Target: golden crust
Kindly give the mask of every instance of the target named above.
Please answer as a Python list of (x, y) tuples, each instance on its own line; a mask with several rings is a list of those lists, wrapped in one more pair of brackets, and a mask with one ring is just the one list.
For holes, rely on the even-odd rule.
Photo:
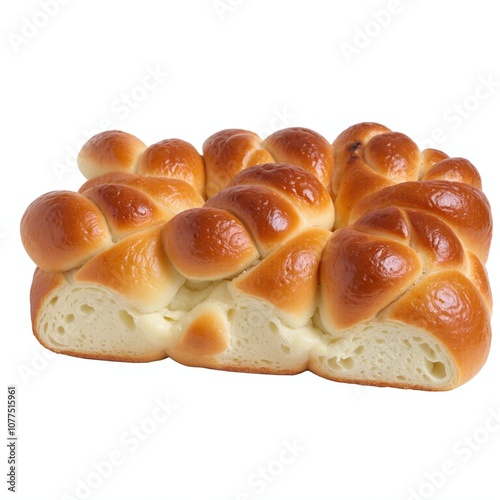
[(317, 228), (311, 228), (303, 231), (282, 245), (258, 264), (234, 280), (236, 288), (249, 295), (258, 297), (272, 304), (285, 314), (297, 319), (299, 324), (304, 324), (313, 314), (316, 307), (319, 277), (318, 270), (322, 252), (326, 241), (332, 235), (329, 231)]
[(297, 232), (302, 225), (302, 220), (300, 214), (291, 203), (275, 192), (260, 186), (236, 185), (227, 188), (208, 200), (204, 207), (214, 207), (223, 209), (231, 213), (245, 225), (259, 249), (261, 255), (266, 255)]
[(206, 311), (194, 318), (184, 331), (180, 342), (176, 345), (175, 349), (182, 351), (196, 357), (201, 356), (212, 356), (224, 352), (228, 346), (228, 332), (227, 321), (221, 315), (214, 312)]
[(422, 166), (421, 171), (422, 179), (426, 175), (429, 170), (437, 163), (443, 160), (448, 158), (448, 155), (441, 151), (436, 149), (429, 148), (422, 151)]
[(492, 232), (492, 222), (490, 205), (484, 194), (478, 189), (467, 184), (440, 180), (407, 182), (384, 188), (361, 200), (351, 211), (350, 223), (354, 222), (360, 216), (371, 211), (392, 206), (422, 211), (437, 216), (455, 231), (465, 248), (471, 249), (483, 262), (487, 259), (491, 242)]
[(454, 268), (458, 270), (464, 270), (466, 265), (465, 252), (463, 247), (459, 239), (455, 233), (448, 225), (432, 214), (415, 210), (409, 210), (407, 212), (411, 227), (411, 246), (418, 251), (422, 259), (427, 270), (434, 270), (442, 268)]
[(330, 324), (332, 329), (344, 329), (366, 320), (372, 319), (381, 310), (407, 290), (416, 280), (422, 271), (421, 261), (416, 251), (401, 243), (389, 239), (366, 234), (351, 228), (343, 228), (336, 231), (327, 243), (323, 252), (320, 268), (321, 303), (324, 322)]
[(406, 211), (404, 211), (396, 207), (387, 207), (368, 212), (353, 223), (351, 227), (359, 230), (363, 232), (384, 237), (388, 237), (405, 244), (409, 244), (411, 228)]
[[(31, 318), (33, 327), (37, 324), (37, 320), (41, 305), (47, 296), (67, 281), (64, 274), (59, 272), (55, 273), (46, 272), (37, 267), (34, 273), (30, 293)], [(34, 334), (41, 343), (41, 340), (35, 327), (33, 328)]]
[(196, 149), (188, 142), (178, 139), (166, 139), (149, 146), (142, 154), (138, 162), (137, 173), (142, 175), (151, 176), (155, 176), (181, 180), (192, 186), (202, 197), (205, 192), (205, 169), (203, 159)]
[(349, 127), (336, 137), (333, 143), (333, 149), (335, 169), (332, 179), (332, 190), (334, 198), (337, 198), (339, 194), (339, 189), (345, 181), (344, 179), (347, 169), (352, 161), (357, 158), (361, 158), (363, 145), (367, 143), (371, 138), (379, 134), (392, 132), (387, 127), (373, 122), (364, 122)]
[(114, 239), (116, 240), (124, 237), (132, 233), (166, 221), (171, 218), (172, 214), (159, 205), (150, 197), (143, 192), (130, 186), (119, 184), (100, 184), (85, 190), (84, 195), (96, 205), (105, 216)]
[(315, 175), (326, 188), (330, 192), (334, 167), (333, 151), (331, 146), (325, 138), (316, 132), (306, 128), (300, 127), (291, 127), (274, 132), (262, 142), (262, 146), (268, 150), (276, 162), (287, 163), (301, 167)]
[[(68, 279), (109, 288), (142, 311), (154, 312), (168, 305), (185, 279), (197, 282), (234, 280), (227, 292), (265, 302), (291, 325), (313, 324), (329, 332), (344, 331), (368, 321), (397, 323), (430, 333), (458, 366), (459, 377), (441, 390), (460, 385), (476, 374), (486, 360), (491, 340), (490, 320), (492, 297), (485, 266), (492, 235), (491, 207), (482, 192), (479, 171), (465, 158), (450, 158), (441, 151), (430, 149), (420, 152), (410, 137), (376, 123), (365, 122), (346, 129), (330, 145), (324, 137), (308, 129), (296, 127), (277, 131), (264, 140), (248, 130), (228, 129), (214, 134), (203, 143), (203, 157), (187, 142), (170, 138), (147, 147), (137, 137), (113, 130), (95, 136), (82, 149), (78, 159), (81, 170), (89, 179), (78, 192), (47, 193), (29, 206), (21, 222), (22, 243), (39, 268), (35, 273), (31, 295), (34, 330), (41, 305), (66, 279), (64, 272), (73, 270)], [(207, 309), (185, 315), (180, 337), (170, 351), (176, 360), (187, 365), (261, 373), (300, 373), (308, 363), (301, 358), (293, 369), (232, 363), (222, 356), (230, 347), (227, 311)], [(64, 353), (85, 357), (131, 361), (146, 361), (167, 356), (157, 349), (135, 355), (92, 354), (69, 349)], [(312, 359), (308, 369), (328, 378), (349, 382), (346, 377), (328, 374)], [(390, 382), (391, 387), (431, 388), (423, 385)], [(384, 386), (384, 381), (355, 380), (359, 383)]]
[(205, 169), (207, 177), (206, 192), (207, 198), (210, 198), (226, 187), (229, 183), (241, 170), (259, 163), (266, 163), (274, 161), (270, 153), (261, 147), (262, 139), (256, 134), (247, 130), (237, 129), (227, 129), (218, 132), (209, 137), (203, 144), (203, 156), (205, 164)]
[(235, 217), (227, 211), (217, 208), (196, 208), (179, 213), (163, 227), (163, 243), (166, 253), (176, 269), (189, 279), (203, 280), (211, 280), (227, 278), (236, 275), (257, 260), (258, 254), (252, 239), (242, 223)]
[(422, 181), (431, 180), (445, 180), (453, 182), (460, 182), (468, 184), (479, 189), (482, 187), (481, 179), (479, 173), (474, 165), (469, 161), (463, 158), (446, 158), (436, 163), (430, 168), (426, 172), (421, 179)]
[(467, 252), (469, 264), (468, 277), (480, 293), (481, 294), (490, 313), (491, 314), (493, 304), (492, 293), (486, 269), (484, 265), (476, 255), (471, 252)]
[(356, 205), (370, 194), (377, 192), (385, 187), (393, 185), (392, 181), (380, 175), (370, 168), (367, 168), (365, 163), (359, 158), (353, 158), (347, 165), (343, 178), (343, 182), (339, 185), (337, 194), (335, 198), (335, 212), (336, 216), (335, 225), (335, 229), (347, 226), (350, 222), (350, 215)]
[(111, 237), (105, 217), (92, 202), (80, 194), (68, 191), (53, 191), (45, 194), (36, 199), (26, 210), (21, 221), (21, 234), (22, 242), (27, 252), (37, 265), (48, 272), (67, 271), (80, 266), (87, 260), (107, 247), (111, 242)]
[(457, 365), (459, 373), (459, 378), (454, 385), (461, 385), (474, 376), (484, 364), (489, 352), (491, 341), (490, 315), (485, 302), (476, 288), (463, 274), (454, 270), (447, 270), (426, 276), (410, 289), (387, 310), (387, 318), (400, 321), (407, 325), (413, 325), (431, 333), (447, 349)]
[(142, 152), (146, 149), (146, 145), (139, 139), (133, 135), (122, 131), (114, 130), (110, 130), (97, 134), (87, 141), (81, 149), (77, 158), (77, 162), (80, 170), (85, 177), (89, 179), (111, 172), (116, 172), (135, 173), (137, 169), (137, 162)]
[(109, 288), (132, 302), (142, 311), (151, 312), (165, 306), (171, 301), (184, 279), (175, 270), (163, 251), (160, 225), (143, 231), (135, 233), (122, 240), (96, 255), (76, 272), (73, 279), (77, 282), (100, 284)]
[(174, 214), (178, 213), (184, 210), (202, 205), (205, 201), (200, 194), (188, 183), (178, 179), (156, 177), (152, 177), (122, 173), (109, 173), (92, 179), (83, 184), (79, 190), (79, 192), (84, 194), (98, 186), (107, 184), (128, 186), (137, 189)]
[(403, 134), (396, 132), (389, 132), (373, 136), (367, 143), (363, 152), (363, 159), (373, 170), (394, 182), (404, 182), (410, 180), (417, 180), (419, 175), (420, 167), (420, 152), (417, 146), (410, 138)]
[(228, 187), (239, 185), (264, 186), (269, 188), (283, 196), (295, 206), (308, 224), (328, 229), (332, 229), (334, 221), (334, 211), (332, 199), (317, 177), (293, 165), (285, 163), (272, 163), (260, 165), (256, 168), (248, 168), (242, 171), (229, 183)]

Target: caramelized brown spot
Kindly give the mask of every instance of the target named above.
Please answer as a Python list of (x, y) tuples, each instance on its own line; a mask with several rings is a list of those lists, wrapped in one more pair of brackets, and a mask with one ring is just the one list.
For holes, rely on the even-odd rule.
[(181, 342), (178, 346), (178, 349), (194, 354), (203, 355), (214, 355), (223, 352), (227, 349), (228, 343), (226, 332), (226, 327), (218, 315), (207, 312), (197, 317), (186, 329)]

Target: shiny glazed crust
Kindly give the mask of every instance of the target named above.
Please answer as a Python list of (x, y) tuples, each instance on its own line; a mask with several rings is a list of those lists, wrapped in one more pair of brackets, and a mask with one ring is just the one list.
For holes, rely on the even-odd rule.
[(108, 131), (91, 138), (79, 154), (79, 166), (88, 180), (77, 193), (65, 191), (46, 193), (28, 207), (21, 222), (22, 242), (37, 266), (31, 292), (33, 329), (40, 342), (54, 351), (84, 357), (124, 361), (147, 361), (170, 357), (186, 365), (260, 373), (299, 373), (308, 369), (328, 379), (366, 384), (441, 391), (457, 387), (476, 375), (486, 361), (491, 341), (491, 293), (485, 268), (492, 235), (491, 211), (477, 169), (464, 158), (451, 158), (437, 149), (421, 151), (409, 137), (376, 123), (360, 123), (345, 130), (331, 144), (317, 132), (297, 127), (281, 130), (263, 140), (252, 132), (238, 129), (221, 130), (204, 141), (201, 156), (190, 143), (170, 138), (149, 146), (126, 132)]

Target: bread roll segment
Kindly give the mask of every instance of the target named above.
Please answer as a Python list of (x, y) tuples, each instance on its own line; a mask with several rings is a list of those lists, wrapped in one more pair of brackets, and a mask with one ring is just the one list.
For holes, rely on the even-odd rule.
[(65, 191), (57, 191), (44, 194), (35, 200), (26, 210), (21, 221), (21, 236), (22, 242), (27, 252), (37, 265), (49, 272), (68, 271), (81, 265), (89, 258), (106, 248), (111, 242), (111, 235), (105, 218), (98, 208), (85, 197), (77, 193)]
[(209, 281), (232, 277), (238, 274), (252, 264), (257, 261), (259, 255), (255, 245), (250, 235), (241, 221), (226, 210), (218, 208), (205, 207), (196, 208), (182, 212), (172, 219), (171, 224), (163, 226), (163, 242), (165, 251), (173, 265), (188, 279), (200, 281)]
[(205, 191), (205, 171), (203, 159), (194, 147), (188, 142), (178, 139), (165, 139), (146, 148), (138, 160), (137, 173), (142, 175), (163, 177), (182, 180), (194, 187), (196, 191), (203, 195)]
[(227, 186), (238, 173), (249, 166), (255, 165), (263, 163), (273, 162), (274, 160), (270, 153), (261, 147), (262, 139), (256, 134), (250, 131), (239, 129), (228, 129), (217, 132), (208, 138), (203, 142), (203, 156), (206, 174), (206, 194), (209, 199)]
[(285, 129), (279, 130), (273, 133), (262, 142), (262, 146), (268, 150), (272, 155), (276, 162), (287, 163), (299, 166), (314, 174), (323, 185), (330, 191), (331, 189), (331, 180), (334, 166), (333, 153), (331, 146), (325, 138), (316, 132), (302, 127), (291, 127)]
[(161, 227), (157, 225), (143, 231), (135, 233), (121, 240), (98, 254), (85, 264), (72, 276), (75, 283), (90, 283), (103, 285), (112, 290), (134, 303), (138, 310), (142, 312), (154, 312), (171, 301), (186, 278), (177, 272), (163, 251), (161, 232)]
[(88, 179), (110, 172), (135, 173), (137, 170), (137, 163), (140, 156), (147, 147), (141, 140), (129, 133), (115, 130), (98, 133), (87, 141), (79, 152), (77, 159), (78, 166), (83, 175)]
[(449, 390), (464, 384), (478, 373), (486, 361), (490, 349), (492, 297), (485, 266), (492, 237), (491, 208), (481, 188), (480, 174), (471, 162), (431, 149), (421, 151), (409, 137), (377, 123), (365, 122), (345, 129), (331, 144), (317, 132), (298, 127), (281, 130), (264, 139), (244, 129), (225, 129), (206, 139), (201, 156), (190, 143), (167, 138), (148, 147), (134, 136), (117, 130), (99, 134), (85, 144), (77, 160), (87, 180), (77, 194), (66, 191), (46, 193), (29, 206), (20, 224), (25, 249), (37, 266), (31, 288), (31, 310), (34, 335), (46, 347), (58, 353), (95, 359), (142, 362), (170, 357), (184, 365), (253, 373), (294, 374), (309, 370), (322, 377), (342, 382), (425, 390)]

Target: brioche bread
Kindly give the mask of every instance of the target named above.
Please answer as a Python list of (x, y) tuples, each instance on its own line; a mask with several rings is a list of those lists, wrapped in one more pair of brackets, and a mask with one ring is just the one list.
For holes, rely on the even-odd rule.
[(360, 123), (345, 130), (331, 143), (315, 132), (304, 128), (284, 128), (263, 140), (252, 132), (238, 129), (222, 130), (204, 141), (202, 155), (188, 142), (170, 138), (148, 147), (132, 134), (113, 130), (96, 135), (84, 145), (77, 160), (86, 180), (78, 193), (63, 191), (44, 194), (28, 207), (21, 221), (22, 242), (36, 266), (31, 291), (31, 312), (34, 334), (45, 347), (59, 353), (96, 359), (142, 362), (170, 357), (184, 365), (258, 373), (294, 374), (309, 370), (326, 379), (355, 383), (427, 390), (447, 390), (460, 386), (479, 372), (488, 355), (491, 338), (490, 320), (492, 299), (485, 266), (492, 236), (492, 214), (477, 170), (469, 161), (429, 149), (421, 151), (409, 137), (376, 123)]

